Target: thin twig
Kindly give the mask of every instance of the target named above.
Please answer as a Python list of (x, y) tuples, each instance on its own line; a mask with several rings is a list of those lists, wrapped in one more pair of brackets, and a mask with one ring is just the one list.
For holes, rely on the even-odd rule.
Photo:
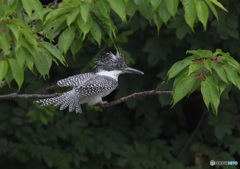
[(55, 97), (61, 95), (61, 93), (47, 94), (22, 94), (13, 93), (5, 95), (0, 95), (0, 100), (4, 100), (17, 99), (41, 99)]
[(119, 104), (128, 100), (133, 99), (137, 97), (143, 97), (151, 95), (171, 95), (172, 93), (172, 91), (161, 91), (149, 90), (151, 91), (147, 91), (134, 93), (125, 97), (123, 97), (117, 100), (110, 102), (101, 104), (102, 107), (109, 107)]
[(163, 86), (165, 83), (165, 81), (164, 81), (155, 89), (156, 91), (163, 87)]
[(201, 118), (198, 123), (195, 129), (186, 142), (184, 146), (178, 154), (177, 157), (180, 157), (185, 151), (189, 146), (192, 140), (198, 132), (200, 128), (207, 113), (207, 110), (205, 110), (202, 114)]
[(59, 86), (57, 85), (53, 85), (49, 87), (43, 89), (43, 91), (51, 91), (57, 88), (59, 88)]
[(25, 9), (21, 8), (21, 13), (23, 21), (24, 23), (25, 21), (24, 10)]
[[(36, 24), (36, 20), (33, 20), (29, 22), (28, 24), (30, 27), (32, 31), (33, 26)], [(36, 32), (32, 33), (35, 34), (35, 33)]]

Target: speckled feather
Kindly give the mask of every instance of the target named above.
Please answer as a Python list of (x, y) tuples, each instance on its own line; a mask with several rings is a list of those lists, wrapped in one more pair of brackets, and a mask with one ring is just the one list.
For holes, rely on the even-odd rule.
[(106, 76), (98, 76), (94, 78), (91, 78), (81, 85), (73, 88), (71, 91), (63, 93), (63, 94), (57, 97), (45, 99), (37, 101), (35, 102), (38, 103), (42, 103), (42, 106), (46, 106), (51, 105), (57, 106), (61, 105), (59, 110), (63, 110), (66, 109), (69, 105), (69, 112), (73, 112), (74, 110), (78, 113), (81, 113), (82, 111), (80, 104), (86, 103), (91, 105), (99, 103), (92, 103), (92, 99), (93, 101), (95, 96), (100, 98), (96, 100), (101, 102), (101, 98), (107, 95), (111, 92), (116, 88), (118, 84), (117, 80)]
[(91, 72), (92, 73), (87, 73), (71, 76), (69, 77), (58, 81), (57, 84), (58, 86), (62, 87), (67, 86), (65, 87), (70, 86), (78, 86), (83, 84), (88, 80), (94, 77), (95, 76), (96, 76), (95, 74)]

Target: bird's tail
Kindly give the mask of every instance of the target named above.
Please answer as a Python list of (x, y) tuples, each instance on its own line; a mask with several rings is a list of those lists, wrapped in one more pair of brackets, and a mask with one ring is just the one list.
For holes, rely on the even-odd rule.
[(64, 93), (59, 96), (51, 98), (44, 99), (36, 101), (34, 102), (37, 103), (42, 103), (42, 106), (54, 105), (55, 106), (60, 106), (60, 110), (64, 110), (65, 109), (69, 106), (69, 112), (73, 112), (74, 110), (78, 113), (81, 113), (82, 111), (79, 99), (75, 94), (76, 93), (74, 89), (72, 90)]

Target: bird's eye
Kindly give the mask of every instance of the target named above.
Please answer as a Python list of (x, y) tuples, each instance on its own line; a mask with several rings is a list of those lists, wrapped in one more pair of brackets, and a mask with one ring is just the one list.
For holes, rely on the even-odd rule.
[(121, 68), (123, 66), (121, 64), (117, 64), (116, 66), (117, 68)]

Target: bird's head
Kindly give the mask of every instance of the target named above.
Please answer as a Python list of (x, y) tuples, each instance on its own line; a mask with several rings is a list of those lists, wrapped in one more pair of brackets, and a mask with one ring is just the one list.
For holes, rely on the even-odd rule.
[(95, 67), (95, 72), (97, 73), (103, 71), (108, 72), (112, 72), (114, 71), (117, 75), (125, 73), (138, 74), (145, 74), (141, 71), (133, 68), (128, 67), (125, 62), (123, 53), (122, 52), (117, 50), (116, 56), (111, 52), (104, 53), (104, 54), (100, 56)]

